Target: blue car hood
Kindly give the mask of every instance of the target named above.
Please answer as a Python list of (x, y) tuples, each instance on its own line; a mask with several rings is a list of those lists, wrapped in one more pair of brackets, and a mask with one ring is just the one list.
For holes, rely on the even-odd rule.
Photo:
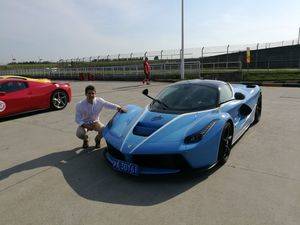
[(196, 127), (202, 127), (207, 124), (207, 120), (210, 120), (211, 115), (216, 114), (216, 109), (197, 112), (182, 114), (169, 114), (149, 111), (148, 106), (145, 109), (132, 105), (127, 106), (128, 112), (123, 114), (118, 113), (113, 119), (111, 127), (107, 126), (104, 131), (104, 138), (116, 148), (121, 150), (124, 153), (128, 153), (139, 152), (139, 149), (146, 145), (158, 143), (158, 144), (165, 143), (173, 143), (175, 142), (182, 143), (187, 134), (194, 130), (198, 131)]

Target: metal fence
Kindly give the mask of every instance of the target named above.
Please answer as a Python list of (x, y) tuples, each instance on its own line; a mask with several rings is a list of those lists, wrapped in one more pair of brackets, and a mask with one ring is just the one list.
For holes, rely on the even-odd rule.
[[(228, 54), (243, 51), (248, 47), (252, 50), (268, 49), (269, 48), (288, 46), (299, 45), (299, 40), (295, 39), (291, 40), (287, 40), (275, 42), (256, 43), (240, 45), (233, 45), (229, 44), (221, 46), (204, 46), (196, 48), (185, 48), (185, 58), (193, 58), (208, 57), (223, 54)], [(180, 49), (172, 49), (166, 50), (151, 51), (137, 52), (133, 52), (125, 54), (110, 54), (95, 56), (81, 57), (65, 59), (61, 59), (57, 62), (87, 62), (109, 60), (119, 60), (124, 59), (128, 60), (133, 59), (139, 59), (147, 57), (151, 60), (158, 59), (166, 59), (170, 60), (175, 59), (180, 59)]]
[[(104, 67), (93, 67), (71, 68), (55, 68), (33, 69), (24, 69), (10, 70), (0, 71), (0, 75), (16, 75), (34, 77), (45, 77), (55, 79), (63, 78), (74, 79), (78, 79), (81, 74), (90, 74), (97, 78), (104, 79), (110, 77), (120, 78), (129, 77), (140, 77), (144, 76), (143, 67), (142, 63), (137, 65), (116, 66)], [(201, 73), (202, 74), (208, 71), (212, 72), (225, 71), (223, 70), (233, 71), (237, 71), (241, 70), (242, 65), (240, 61), (231, 62), (227, 62), (201, 63), (198, 60), (196, 61), (185, 62), (185, 74), (190, 75), (201, 77)], [(174, 62), (170, 63), (163, 63), (151, 64), (151, 76), (162, 76), (164, 77), (172, 75), (172, 76), (176, 76), (180, 74), (180, 62)]]
[[(21, 61), (27, 61), (42, 62), (43, 60), (60, 63), (71, 62), (93, 62), (98, 61), (121, 60), (128, 60), (141, 59), (147, 56), (151, 60), (157, 59), (158, 60), (171, 60), (180, 58), (180, 49), (164, 49), (155, 51), (150, 50), (146, 50), (142, 52), (136, 52), (113, 54), (109, 53), (96, 56), (75, 57), (69, 58), (53, 59), (51, 60), (46, 57), (41, 57), (44, 59), (38, 59), (24, 60), (16, 58), (11, 61), (17, 63)], [(239, 45), (234, 45), (230, 44), (219, 46), (203, 46), (195, 48), (185, 48), (185, 58), (191, 58), (191, 59), (207, 57), (223, 54), (228, 54), (243, 51), (248, 47), (252, 50), (256, 50), (287, 46), (299, 45), (300, 44), (298, 39), (294, 39), (292, 40), (286, 40), (275, 42), (256, 43)]]

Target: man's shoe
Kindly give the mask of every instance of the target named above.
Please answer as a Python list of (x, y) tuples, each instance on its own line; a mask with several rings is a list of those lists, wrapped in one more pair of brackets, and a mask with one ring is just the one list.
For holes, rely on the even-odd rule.
[(88, 140), (84, 140), (83, 142), (83, 146), (81, 146), (85, 149), (89, 147), (89, 141)]
[(97, 138), (95, 138), (95, 148), (100, 148), (100, 140)]

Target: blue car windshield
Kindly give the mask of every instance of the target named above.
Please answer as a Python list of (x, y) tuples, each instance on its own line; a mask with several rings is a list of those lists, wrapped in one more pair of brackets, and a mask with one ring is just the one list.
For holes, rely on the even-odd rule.
[(150, 105), (150, 110), (153, 111), (163, 112), (170, 113), (184, 113), (204, 110), (211, 109), (216, 107), (218, 102), (218, 89), (212, 87), (196, 84), (187, 83), (189, 84), (182, 84), (174, 85), (170, 86), (165, 89), (158, 95), (156, 99), (165, 104), (166, 106), (154, 100)]

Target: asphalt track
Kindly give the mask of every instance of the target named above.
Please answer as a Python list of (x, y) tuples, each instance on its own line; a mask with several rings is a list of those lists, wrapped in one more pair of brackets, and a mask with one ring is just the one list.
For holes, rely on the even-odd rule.
[[(61, 225), (117, 224), (140, 225), (156, 224), (195, 225), (203, 224), (242, 225), (268, 224), (277, 225), (299, 224), (300, 218), (300, 88), (263, 87), (263, 114), (260, 123), (250, 128), (234, 147), (227, 164), (209, 172), (167, 177), (130, 177), (112, 171), (105, 162), (100, 150), (82, 151), (81, 141), (75, 137), (76, 124), (74, 122), (75, 103), (84, 97), (84, 87), (90, 82), (71, 82), (73, 90), (73, 101), (64, 110), (52, 112), (47, 111), (11, 118), (0, 122), (0, 225), (16, 224)], [(146, 87), (134, 82), (93, 82), (97, 89), (98, 95), (108, 100), (122, 105), (129, 104), (138, 104), (144, 106), (151, 101), (140, 93)], [(148, 86), (150, 94), (156, 95), (167, 83), (154, 83)], [(101, 115), (101, 120), (106, 124), (112, 116), (112, 111), (105, 110)], [(104, 140), (101, 146), (105, 147)]]

